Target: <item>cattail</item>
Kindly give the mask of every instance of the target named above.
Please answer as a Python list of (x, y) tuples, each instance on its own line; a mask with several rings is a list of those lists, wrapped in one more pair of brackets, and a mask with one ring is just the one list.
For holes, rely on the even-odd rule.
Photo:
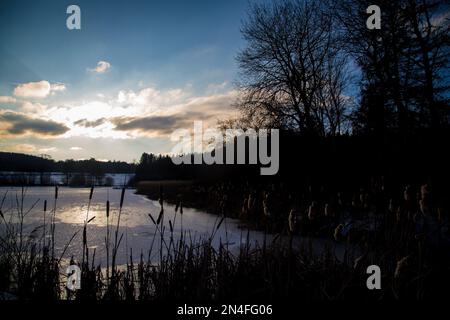
[(248, 210), (250, 211), (252, 207), (252, 200), (253, 202), (252, 198), (252, 194), (249, 194), (249, 196), (247, 202), (247, 210)]
[(404, 194), (404, 199), (406, 202), (410, 202), (412, 200), (411, 187), (412, 186), (408, 185), (405, 187)]
[(182, 216), (183, 212), (183, 206), (181, 201), (180, 203), (180, 213)]
[(351, 204), (353, 208), (354, 208), (358, 207), (358, 203), (356, 198), (355, 195), (352, 199), (352, 200)]
[(216, 230), (218, 230), (223, 222), (225, 218), (225, 216), (223, 216), (220, 221), (216, 228)]
[(120, 208), (124, 207), (123, 206), (124, 197), (125, 193), (125, 187), (122, 188), (122, 189), (120, 201)]
[(341, 233), (344, 227), (344, 225), (342, 224), (340, 224), (335, 228), (334, 233), (334, 238), (337, 242), (338, 241), (342, 238), (342, 233)]
[(89, 200), (93, 200), (92, 199), (94, 188), (94, 186), (92, 186), (90, 190), (89, 199)]
[(106, 217), (109, 218), (110, 208), (110, 204), (109, 200), (107, 200), (106, 205)]
[(86, 224), (83, 229), (83, 245), (85, 246), (87, 241), (86, 226)]
[(429, 194), (430, 193), (428, 184), (426, 184), (421, 186), (421, 197), (422, 199), (426, 198)]
[(437, 217), (439, 222), (442, 222), (444, 218), (443, 215), (442, 209), (439, 207), (437, 209)]
[(397, 209), (396, 218), (397, 222), (400, 222), (402, 217), (402, 211), (400, 207)]
[(343, 206), (344, 203), (342, 197), (342, 195), (339, 191), (337, 195), (338, 199), (338, 204), (339, 206)]
[(407, 257), (404, 257), (398, 261), (396, 267), (394, 276), (395, 278), (399, 278), (402, 274), (408, 265), (408, 262), (409, 256), (405, 256)]
[(95, 216), (94, 216), (88, 220), (87, 223), (87, 224), (94, 220), (95, 218)]
[(268, 205), (266, 200), (263, 200), (263, 210), (264, 214), (266, 217), (270, 217), (271, 215)]
[(327, 217), (331, 217), (332, 215), (332, 210), (328, 203), (326, 203), (324, 207), (324, 215)]
[(3, 220), (4, 216), (4, 215), (2, 211), (0, 209), (0, 215)]
[(353, 267), (355, 269), (357, 269), (360, 264), (361, 264), (365, 257), (365, 254), (364, 254), (359, 257), (355, 259)]
[(293, 233), (296, 231), (297, 225), (297, 216), (298, 212), (294, 209), (291, 209), (290, 213), (289, 214), (288, 220), (289, 226), (289, 230), (292, 234)]
[(173, 233), (173, 226), (171, 220), (169, 220), (169, 222), (170, 232)]
[(419, 202), (419, 207), (421, 212), (425, 215), (429, 213), (429, 208), (426, 203), (424, 199), (420, 199)]
[(246, 207), (247, 202), (247, 198), (244, 198), (243, 204), (241, 208), (241, 216), (246, 216), (247, 210), (247, 205)]
[(317, 214), (317, 205), (316, 201), (313, 201), (309, 207), (308, 210), (308, 217), (310, 220), (314, 220), (316, 218)]
[(157, 225), (157, 224), (152, 215), (149, 213), (148, 215), (154, 224)]
[(366, 196), (364, 192), (365, 191), (361, 189), (360, 192), (359, 199), (360, 203), (364, 203), (365, 201), (365, 196)]
[(388, 207), (389, 212), (392, 213), (396, 212), (395, 206), (394, 204), (394, 200), (392, 199), (390, 199)]
[(58, 199), (58, 187), (59, 186), (55, 185), (55, 198), (54, 196), (55, 200)]
[(157, 224), (159, 225), (162, 219), (164, 213), (164, 209), (161, 209), (160, 213), (157, 220)]
[(48, 211), (47, 210), (47, 200), (44, 200), (44, 212)]

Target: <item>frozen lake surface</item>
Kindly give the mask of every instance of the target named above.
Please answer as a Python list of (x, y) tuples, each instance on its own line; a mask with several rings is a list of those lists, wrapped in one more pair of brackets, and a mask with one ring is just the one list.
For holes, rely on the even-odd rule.
[[(124, 233), (117, 259), (117, 264), (124, 264), (131, 248), (133, 249), (133, 261), (139, 261), (141, 251), (146, 259), (155, 233), (155, 227), (148, 215), (150, 212), (156, 221), (160, 211), (160, 205), (158, 201), (151, 200), (144, 196), (135, 194), (132, 188), (125, 191), (124, 203), (122, 211), (120, 233)], [(63, 258), (69, 258), (73, 255), (76, 259), (80, 259), (82, 255), (82, 228), (87, 215), (90, 188), (79, 188), (59, 187), (55, 218), (56, 222), (55, 239), (57, 253), (61, 253), (73, 235), (78, 231), (77, 235), (68, 247)], [(114, 243), (114, 234), (119, 208), (121, 189), (114, 189), (110, 187), (96, 187), (94, 191), (88, 215), (88, 219), (95, 217), (89, 224), (87, 230), (87, 237), (90, 254), (95, 250), (96, 262), (106, 266), (106, 255), (105, 242), (107, 226), (106, 211), (106, 201), (110, 200), (110, 240)], [(175, 206), (164, 203), (164, 210), (165, 242), (170, 240), (169, 221), (174, 222), (174, 240), (179, 239), (183, 230), (187, 238), (197, 239), (209, 237), (219, 222), (220, 217), (189, 208), (183, 208), (183, 215), (175, 214)], [(26, 187), (23, 199), (23, 212), (29, 211), (24, 220), (24, 233), (29, 234), (37, 227), (42, 226), (44, 221), (44, 201), (47, 200), (47, 234), (49, 229), (48, 222), (54, 206), (54, 187), (38, 187)], [(216, 233), (212, 244), (218, 246), (220, 242), (229, 244), (229, 250), (238, 250), (240, 243), (245, 243), (247, 236), (247, 230), (240, 229), (237, 220), (226, 218)], [(2, 209), (6, 219), (14, 223), (18, 221), (17, 207), (22, 205), (22, 189), (18, 187), (0, 187), (0, 200), (5, 196)], [(158, 262), (160, 243), (160, 235), (156, 233), (152, 258), (152, 262)], [(250, 231), (250, 238), (253, 244), (257, 242), (261, 244), (264, 240), (264, 234), (256, 231)], [(38, 229), (39, 237), (43, 235), (43, 227)]]

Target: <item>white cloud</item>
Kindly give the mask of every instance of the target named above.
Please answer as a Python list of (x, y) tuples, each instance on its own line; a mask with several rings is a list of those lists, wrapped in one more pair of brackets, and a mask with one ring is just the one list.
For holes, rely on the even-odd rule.
[(49, 104), (47, 105), (28, 101), (22, 102), (21, 111), (44, 119), (48, 119), (64, 125), (70, 129), (64, 133), (63, 138), (76, 137), (130, 139), (146, 136), (167, 136), (172, 130), (182, 127), (190, 127), (194, 120), (202, 120), (207, 128), (215, 125), (217, 120), (230, 117), (235, 110), (232, 106), (237, 95), (236, 91), (226, 91), (226, 83), (212, 86), (213, 91), (223, 91), (219, 93), (208, 92), (203, 96), (194, 95), (190, 87), (176, 88), (168, 90), (161, 90), (154, 87), (150, 87), (134, 90), (124, 89), (117, 92), (115, 99), (109, 100), (105, 98), (82, 101), (75, 101), (68, 103)]
[(18, 102), (17, 101), (14, 97), (6, 96), (0, 96), (0, 104), (14, 103)]
[(50, 153), (58, 150), (57, 149), (56, 147), (48, 147), (46, 148), (42, 148), (38, 149), (39, 152), (44, 153)]
[(109, 62), (105, 61), (99, 61), (96, 67), (91, 69), (91, 68), (86, 69), (91, 72), (98, 73), (103, 73), (107, 71), (111, 66), (111, 65)]
[(66, 88), (65, 84), (61, 83), (54, 83), (56, 84), (51, 84), (51, 88), (49, 89), (53, 92), (54, 91), (65, 91), (66, 89)]
[(41, 148), (35, 145), (31, 144), (22, 143), (22, 144), (18, 143), (20, 144), (13, 144), (1, 145), (2, 150), (9, 152), (21, 153), (32, 154), (51, 153), (56, 151), (59, 150), (55, 147), (41, 147)]
[(224, 92), (228, 87), (229, 86), (228, 82), (225, 81), (225, 82), (218, 84), (209, 84), (206, 92), (209, 94), (216, 94)]
[(10, 144), (8, 145), (4, 145), (2, 146), (2, 150), (9, 152), (26, 153), (33, 153), (37, 151), (37, 150), (36, 146), (29, 144)]
[(47, 107), (47, 105), (39, 103), (35, 103), (27, 101), (23, 102), (21, 107), (21, 111), (26, 113), (41, 114), (46, 111)]
[(24, 97), (43, 98), (47, 96), (50, 92), (51, 86), (49, 82), (45, 80), (41, 80), (43, 81), (25, 83), (23, 84), (19, 84), (14, 90), (14, 95), (17, 96)]
[(70, 150), (75, 151), (79, 151), (83, 149), (83, 148), (75, 146), (76, 147), (71, 147)]
[(45, 80), (35, 82), (31, 82), (20, 84), (14, 89), (14, 95), (16, 96), (28, 98), (43, 98), (47, 97), (51, 93), (58, 91), (63, 91), (66, 89), (65, 85), (60, 83), (52, 84)]
[(133, 112), (137, 114), (145, 114), (159, 112), (170, 112), (171, 108), (179, 104), (185, 103), (188, 98), (192, 95), (189, 89), (183, 89), (179, 88), (162, 91), (156, 89), (152, 87), (148, 87), (137, 91), (129, 90), (120, 90), (117, 97), (116, 101), (112, 101), (127, 109), (129, 113)]

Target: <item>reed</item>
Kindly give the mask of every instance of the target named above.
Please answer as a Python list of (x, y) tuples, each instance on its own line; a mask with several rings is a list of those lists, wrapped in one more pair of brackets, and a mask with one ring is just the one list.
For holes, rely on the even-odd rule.
[[(50, 241), (46, 241), (45, 224), (26, 234), (23, 227), (24, 219), (37, 204), (24, 208), (25, 188), (13, 197), (14, 208), (5, 208), (6, 193), (0, 203), (0, 292), (9, 292), (20, 299), (43, 299), (54, 300), (68, 298), (80, 300), (136, 300), (202, 302), (227, 300), (244, 301), (250, 297), (262, 301), (293, 298), (297, 300), (398, 299), (413, 296), (414, 300), (434, 296), (430, 288), (442, 288), (446, 282), (440, 284), (432, 280), (441, 277), (445, 279), (445, 270), (450, 267), (450, 258), (447, 253), (439, 253), (439, 264), (427, 252), (430, 248), (425, 239), (414, 231), (413, 219), (427, 218), (418, 204), (414, 215), (402, 214), (406, 208), (411, 211), (411, 197), (399, 193), (395, 212), (390, 211), (393, 201), (386, 201), (375, 218), (384, 222), (377, 225), (377, 234), (361, 234), (360, 230), (346, 231), (347, 225), (340, 223), (328, 230), (329, 243), (320, 251), (313, 248), (312, 237), (307, 237), (299, 244), (294, 244), (297, 239), (297, 224), (307, 223), (310, 215), (318, 222), (359, 205), (346, 202), (343, 195), (339, 195), (339, 205), (332, 206), (332, 199), (326, 198), (323, 203), (305, 202), (303, 206), (298, 204), (284, 215), (284, 230), (275, 235), (267, 234), (268, 241), (261, 244), (251, 244), (249, 230), (242, 233), (241, 245), (233, 253), (221, 240), (215, 245), (218, 230), (226, 227), (226, 217), (223, 209), (206, 237), (196, 237), (182, 227), (183, 205), (181, 201), (176, 205), (173, 218), (165, 221), (164, 193), (160, 187), (160, 209), (158, 214), (149, 213), (149, 226), (153, 231), (147, 254), (141, 251), (135, 263), (133, 248), (126, 249), (127, 258), (124, 266), (117, 266), (117, 255), (122, 245), (121, 217), (125, 199), (125, 187), (121, 191), (116, 224), (110, 225), (111, 209), (109, 199), (105, 203), (106, 227), (105, 247), (107, 252), (106, 275), (96, 261), (96, 250), (88, 254), (88, 225), (96, 218), (89, 215), (94, 188), (90, 190), (85, 222), (82, 228), (74, 234), (64, 248), (59, 258), (54, 257), (55, 214), (58, 191), (55, 187), (54, 203), (50, 221)], [(62, 260), (67, 248), (79, 232), (82, 232), (82, 289), (75, 295), (63, 295), (60, 273)], [(382, 285), (387, 289), (374, 293), (369, 293), (365, 286), (365, 265), (375, 262), (387, 273)], [(422, 197), (428, 201), (429, 215), (432, 209), (430, 191), (423, 187)], [(346, 247), (342, 258), (336, 257), (336, 247), (340, 242)], [(446, 221), (445, 212), (439, 208), (439, 221)], [(114, 231), (114, 240), (110, 241), (110, 227)], [(47, 202), (44, 200), (44, 217), (47, 213)], [(270, 208), (271, 218), (278, 213)], [(180, 237), (174, 236), (180, 229)], [(401, 214), (396, 217), (399, 207)], [(159, 246), (154, 245), (159, 240)]]

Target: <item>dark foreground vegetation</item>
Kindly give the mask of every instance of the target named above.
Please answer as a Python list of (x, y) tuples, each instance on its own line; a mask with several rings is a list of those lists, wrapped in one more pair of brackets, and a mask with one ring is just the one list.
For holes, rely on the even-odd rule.
[[(79, 232), (83, 234), (82, 241), (83, 257), (71, 257), (71, 263), (81, 267), (81, 289), (74, 293), (64, 288), (66, 279), (64, 262), (66, 246), (62, 253), (55, 253), (54, 233), (58, 232), (54, 216), (59, 191), (55, 188), (54, 204), (44, 203), (43, 214), (47, 214), (47, 223), (28, 234), (23, 233), (23, 224), (29, 211), (38, 209), (21, 207), (23, 193), (18, 196), (17, 207), (8, 209), (1, 205), (0, 268), (0, 290), (2, 298), (50, 300), (62, 299), (91, 300), (137, 300), (194, 302), (223, 301), (275, 301), (279, 299), (323, 300), (424, 299), (447, 299), (450, 282), (449, 217), (434, 197), (436, 191), (429, 185), (407, 187), (393, 199), (382, 198), (384, 184), (378, 184), (352, 198), (345, 193), (334, 195), (316, 194), (320, 198), (305, 200), (314, 196), (312, 192), (300, 195), (304, 200), (288, 212), (277, 211), (277, 203), (271, 209), (263, 199), (266, 222), (278, 217), (281, 231), (267, 238), (266, 242), (251, 247), (248, 240), (241, 245), (238, 252), (230, 252), (225, 241), (217, 247), (211, 244), (218, 229), (223, 228), (226, 215), (219, 216), (210, 236), (194, 242), (186, 229), (180, 239), (174, 239), (174, 230), (177, 226), (177, 219), (164, 223), (164, 194), (160, 192), (161, 208), (160, 214), (149, 214), (149, 222), (155, 229), (147, 252), (136, 253), (129, 249), (129, 259), (127, 265), (119, 266), (115, 263), (119, 249), (124, 247), (120, 216), (124, 205), (123, 192), (117, 214), (111, 217), (109, 203), (105, 204), (105, 214), (108, 220), (108, 233), (104, 244), (108, 253), (107, 266), (95, 263), (95, 253), (88, 250), (88, 225), (95, 217), (86, 216), (87, 220)], [(366, 286), (366, 267), (372, 264), (378, 264), (382, 271), (382, 289), (370, 291)], [(317, 235), (334, 239), (328, 246), (319, 251), (313, 247)], [(249, 199), (243, 208), (243, 214), (251, 214), (256, 201)], [(336, 257), (335, 246), (340, 243), (346, 244), (343, 258)], [(180, 218), (183, 213), (183, 203), (178, 203), (176, 211)], [(152, 252), (159, 252), (159, 261), (151, 261)], [(158, 237), (164, 239), (157, 248), (152, 245)], [(299, 235), (305, 239), (302, 245), (295, 245)], [(133, 262), (133, 254), (141, 256), (138, 263)], [(89, 203), (95, 189), (90, 190)]]

